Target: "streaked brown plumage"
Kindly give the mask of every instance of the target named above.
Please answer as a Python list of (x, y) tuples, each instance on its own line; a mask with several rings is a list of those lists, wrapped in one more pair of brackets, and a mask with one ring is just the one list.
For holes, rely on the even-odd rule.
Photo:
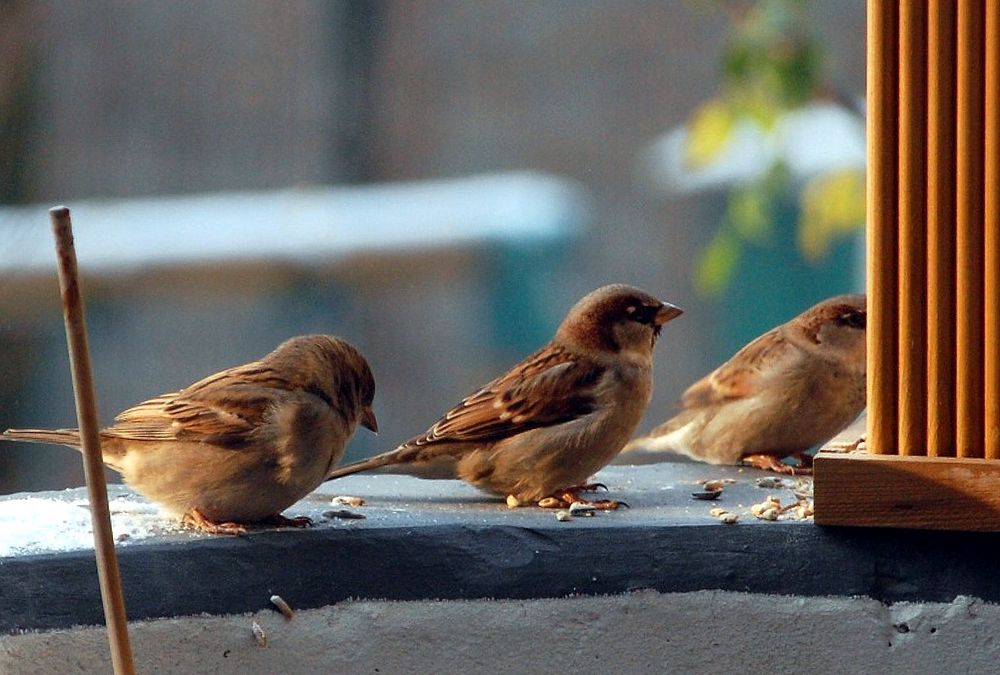
[[(100, 431), (104, 463), (121, 474), (130, 487), (196, 527), (208, 531), (240, 533), (243, 523), (267, 520), (283, 524), (306, 524), (303, 518), (292, 523), (278, 514), (317, 487), (341, 458), (347, 441), (359, 423), (376, 432), (378, 426), (371, 407), (376, 384), (366, 360), (353, 346), (338, 338), (321, 334), (292, 338), (261, 359), (216, 373), (181, 390), (152, 398), (119, 414), (113, 425)], [(77, 429), (41, 430), (10, 430), (3, 433), (5, 439), (61, 444), (79, 449), (80, 441)]]
[(681, 398), (684, 410), (646, 435), (629, 442), (615, 464), (639, 464), (669, 460), (671, 452), (714, 464), (735, 464), (743, 460), (760, 467), (789, 473), (793, 469), (779, 460), (786, 456), (801, 456), (808, 449), (834, 436), (858, 416), (865, 406), (865, 296), (845, 295), (825, 300), (751, 342), (720, 367), (688, 388)]
[(392, 451), (334, 470), (332, 478), (383, 467), (388, 471), (430, 478), (460, 478), (485, 490), (531, 502), (577, 487), (611, 460), (629, 438), (643, 414), (652, 392), (652, 351), (662, 325), (682, 312), (677, 308), (633, 287), (612, 284), (588, 294), (571, 309), (552, 341), (501, 376), (470, 395), (439, 419), (428, 431), (403, 443)]

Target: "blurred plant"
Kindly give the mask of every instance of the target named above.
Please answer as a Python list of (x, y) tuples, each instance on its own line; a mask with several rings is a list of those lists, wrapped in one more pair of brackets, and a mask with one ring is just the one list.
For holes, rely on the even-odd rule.
[[(685, 161), (691, 169), (703, 168), (716, 161), (737, 127), (751, 124), (766, 136), (775, 136), (777, 123), (787, 114), (817, 100), (834, 98), (844, 101), (827, 82), (822, 45), (807, 27), (806, 0), (716, 0), (730, 17), (731, 30), (722, 55), (723, 87), (719, 95), (700, 106), (689, 119)], [(773, 244), (775, 209), (783, 199), (798, 203), (797, 247), (803, 257), (812, 263), (821, 260), (837, 238), (853, 233), (864, 224), (864, 175), (862, 169), (842, 168), (814, 175), (795, 193), (788, 167), (778, 155), (758, 179), (734, 186), (728, 193), (726, 211), (717, 233), (698, 259), (694, 283), (704, 294), (717, 295), (726, 290), (747, 244), (765, 247)], [(847, 108), (858, 112), (849, 102)]]

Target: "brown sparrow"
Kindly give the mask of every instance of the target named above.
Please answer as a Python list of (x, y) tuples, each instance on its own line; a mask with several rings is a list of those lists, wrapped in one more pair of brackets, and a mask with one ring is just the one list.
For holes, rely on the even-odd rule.
[(677, 453), (711, 464), (736, 464), (744, 460), (757, 467), (785, 473), (808, 473), (809, 468), (794, 468), (780, 461), (782, 457), (795, 456), (807, 467), (811, 460), (804, 451), (836, 435), (861, 413), (866, 403), (866, 301), (863, 295), (845, 295), (825, 300), (751, 342), (720, 367), (688, 388), (682, 396), (683, 412), (627, 445), (615, 464), (642, 464), (669, 460), (669, 453)]
[[(460, 478), (484, 490), (527, 503), (554, 496), (562, 503), (580, 501), (578, 491), (595, 488), (582, 483), (605, 465), (621, 450), (643, 415), (652, 393), (652, 352), (662, 325), (682, 313), (680, 309), (631, 286), (609, 285), (589, 293), (572, 308), (549, 343), (451, 409), (426, 432), (407, 441), (394, 450), (333, 470), (330, 479), (385, 466), (386, 472), (411, 474), (426, 478)], [(594, 503), (601, 508), (616, 508), (619, 503), (607, 500)]]
[[(344, 453), (345, 445), (358, 423), (377, 432), (377, 422), (371, 407), (376, 385), (366, 359), (349, 343), (332, 336), (314, 335), (291, 338), (260, 360), (218, 372), (179, 391), (152, 398), (119, 414), (113, 425), (100, 431), (104, 464), (121, 474), (129, 486), (197, 529), (214, 533), (244, 534), (242, 523), (264, 521), (274, 524), (308, 526), (308, 518), (287, 519), (278, 514), (320, 485)], [(78, 429), (38, 430), (10, 430), (3, 433), (5, 439), (61, 444), (80, 449)]]

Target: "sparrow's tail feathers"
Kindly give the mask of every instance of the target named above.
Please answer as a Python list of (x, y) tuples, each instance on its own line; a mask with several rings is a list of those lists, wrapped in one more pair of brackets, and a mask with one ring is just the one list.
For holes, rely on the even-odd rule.
[(638, 465), (656, 463), (675, 460), (679, 456), (689, 456), (690, 452), (688, 438), (690, 417), (686, 411), (653, 429), (646, 435), (636, 438), (627, 443), (612, 463), (618, 465)]
[(326, 480), (330, 480), (357, 473), (368, 471), (398, 463), (400, 460), (400, 454), (399, 450), (394, 450), (362, 460), (336, 468), (329, 474)]
[(78, 429), (57, 429), (53, 430), (35, 429), (9, 429), (0, 434), (0, 439), (7, 440), (46, 443), (64, 445), (77, 449), (81, 446), (80, 434)]

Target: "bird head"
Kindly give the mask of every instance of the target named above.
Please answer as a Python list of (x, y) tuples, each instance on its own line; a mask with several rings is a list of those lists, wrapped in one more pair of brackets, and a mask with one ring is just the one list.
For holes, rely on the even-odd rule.
[(664, 324), (680, 315), (682, 310), (639, 289), (626, 285), (616, 284), (600, 288), (583, 297), (569, 312), (557, 331), (557, 339), (566, 343), (600, 351), (622, 354), (634, 353), (639, 356), (648, 358)]
[(851, 294), (833, 297), (814, 306), (793, 319), (793, 323), (798, 323), (805, 334), (819, 349), (845, 360), (858, 370), (864, 370), (866, 358), (866, 299), (864, 295)]

